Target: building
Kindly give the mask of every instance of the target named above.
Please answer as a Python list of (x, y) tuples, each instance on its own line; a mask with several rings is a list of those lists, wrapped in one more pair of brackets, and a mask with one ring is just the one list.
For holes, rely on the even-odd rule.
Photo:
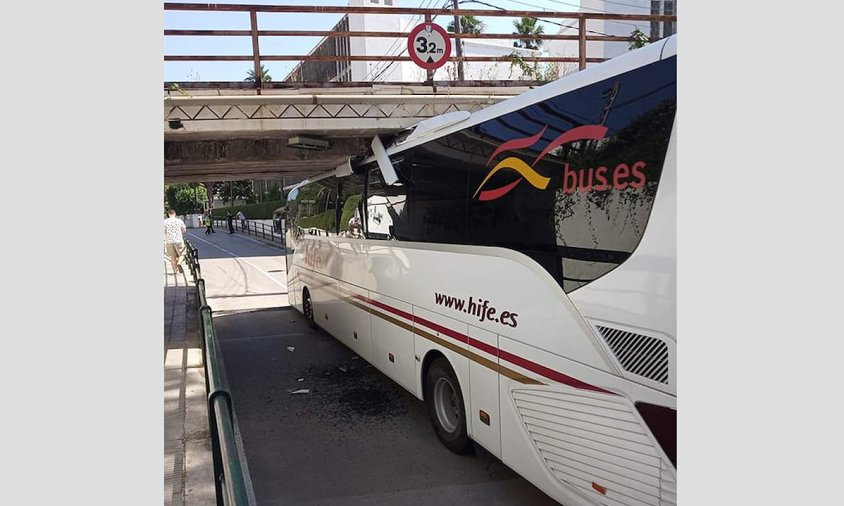
[[(324, 82), (361, 81), (408, 81), (421, 82), (427, 78), (426, 71), (411, 62), (360, 61), (346, 62), (327, 62), (311, 61), (298, 64), (284, 80), (289, 81)], [(313, 55), (338, 55), (342, 56), (387, 55), (406, 56), (406, 38), (373, 37), (326, 37), (308, 54)], [(345, 16), (333, 27), (332, 31), (365, 31), (408, 32), (415, 26), (424, 21), (422, 15), (410, 16), (379, 14), (350, 14)], [(502, 80), (527, 78), (519, 67), (507, 62), (474, 62), (464, 64), (464, 79), (469, 80)], [(521, 56), (542, 56), (541, 51), (513, 47), (510, 40), (497, 40), (465, 39), (463, 43), (463, 53), (467, 56), (508, 56), (515, 53)], [(399, 7), (399, 0), (349, 0), (349, 6)], [(434, 80), (457, 80), (456, 64), (450, 62), (435, 71)], [(436, 20), (433, 22), (446, 26), (448, 21)]]
[[(391, 81), (420, 82), (426, 80), (426, 71), (411, 62), (358, 61), (348, 62), (312, 62), (301, 62), (284, 80), (291, 81), (337, 82), (344, 81)], [(406, 39), (381, 37), (326, 37), (311, 51), (311, 55), (350, 55), (354, 56), (377, 55), (406, 56)], [(578, 56), (578, 41), (547, 40), (540, 51), (513, 47), (511, 40), (463, 39), (463, 53), (467, 56), (509, 56), (515, 54), (522, 56)], [(464, 62), (464, 79), (469, 80), (497, 80), (549, 78), (557, 77), (578, 70), (577, 63), (544, 65), (544, 74), (538, 76), (535, 68), (526, 70), (521, 66), (505, 62)], [(422, 16), (406, 16), (383, 14), (348, 14), (334, 26), (333, 31), (366, 31), (407, 32), (423, 20)], [(580, 0), (578, 12), (633, 14), (676, 14), (676, 0)], [(590, 34), (628, 37), (637, 29), (654, 41), (676, 33), (676, 22), (614, 21), (593, 19), (586, 22)], [(629, 51), (629, 42), (587, 41), (587, 56), (609, 59)], [(349, 0), (349, 6), (399, 7), (399, 0)], [(450, 62), (435, 71), (434, 80), (457, 80), (456, 64)], [(578, 35), (577, 20), (548, 20), (544, 22), (561, 25), (558, 34)], [(434, 19), (441, 27), (450, 22)]]
[[(594, 13), (676, 15), (677, 0), (580, 0), (579, 12)], [(651, 42), (664, 38), (676, 33), (676, 22), (619, 21), (601, 20), (587, 20), (587, 29), (591, 35), (608, 35), (629, 37), (637, 29), (646, 35)], [(623, 42), (587, 41), (587, 56), (608, 59), (618, 56), (629, 51), (629, 43)], [(544, 44), (550, 53), (567, 56), (578, 56), (578, 41), (567, 41), (549, 40)], [(577, 22), (566, 20), (561, 22), (562, 26), (557, 34), (578, 35)]]

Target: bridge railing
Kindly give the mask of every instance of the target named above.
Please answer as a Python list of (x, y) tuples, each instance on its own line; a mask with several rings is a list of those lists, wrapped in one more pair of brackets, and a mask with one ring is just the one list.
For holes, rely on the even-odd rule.
[[(235, 231), (256, 237), (277, 246), (282, 247), (284, 246), (283, 234), (276, 230), (275, 226), (252, 220), (246, 220), (245, 226), (239, 219), (233, 219), (232, 224)], [(213, 218), (214, 226), (219, 229), (228, 231), (228, 223), (226, 218)]]
[[(164, 36), (250, 37), (253, 53), (237, 55), (164, 55), (164, 61), (241, 61), (252, 62), (254, 80), (250, 82), (228, 83), (179, 83), (180, 87), (192, 87), (265, 88), (316, 86), (368, 86), (373, 82), (327, 82), (334, 79), (322, 79), (309, 82), (293, 71), (284, 82), (262, 82), (261, 62), (272, 61), (323, 62), (333, 63), (361, 61), (374, 62), (402, 62), (411, 60), (405, 53), (377, 55), (351, 55), (347, 43), (338, 43), (323, 50), (320, 44), (307, 55), (260, 53), (260, 37), (321, 37), (328, 39), (347, 41), (351, 38), (371, 37), (406, 39), (410, 32), (366, 30), (350, 30), (347, 23), (340, 23), (332, 30), (261, 30), (258, 25), (258, 13), (414, 15), (428, 22), (436, 21), (438, 15), (449, 21), (464, 16), (491, 17), (526, 17), (541, 20), (570, 20), (570, 25), (561, 25), (576, 30), (576, 34), (543, 34), (519, 35), (512, 33), (464, 33), (459, 29), (449, 35), (455, 40), (483, 39), (548, 41), (557, 40), (578, 42), (576, 56), (521, 56), (517, 59), (523, 63), (555, 62), (560, 63), (576, 63), (581, 71), (589, 63), (601, 63), (605, 58), (587, 56), (587, 42), (594, 41), (632, 43), (632, 36), (610, 35), (597, 30), (588, 29), (587, 21), (622, 22), (656, 22), (676, 24), (677, 19), (675, 15), (507, 10), (382, 7), (321, 6), (307, 5), (271, 5), (164, 3), (164, 11), (223, 12), (238, 12), (249, 13), (250, 30), (211, 30), (165, 29)], [(514, 62), (514, 56), (465, 56), (459, 51), (448, 59), (460, 66), (465, 62)], [(500, 85), (501, 81), (463, 81), (450, 81), (457, 86), (483, 85), (490, 86)], [(420, 82), (378, 82), (382, 84), (419, 85)], [(426, 84), (434, 84), (432, 71), (428, 71)], [(516, 81), (522, 85), (528, 85), (534, 81)]]
[(209, 423), (211, 437), (217, 506), (250, 506), (246, 484), (248, 479), (241, 464), (234, 433), (234, 409), (223, 369), (222, 360), (218, 354), (216, 337), (214, 331), (211, 308), (207, 303), (204, 280), (201, 276), (198, 250), (186, 239), (186, 259), (196, 286), (202, 332), (201, 341), (205, 370)]

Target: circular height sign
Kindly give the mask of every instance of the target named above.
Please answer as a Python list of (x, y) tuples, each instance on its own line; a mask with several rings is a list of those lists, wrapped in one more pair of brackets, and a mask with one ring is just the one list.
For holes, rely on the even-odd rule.
[(445, 30), (437, 24), (426, 22), (418, 25), (411, 30), (408, 39), (408, 52), (412, 61), (424, 69), (431, 70), (441, 67), (446, 63), (451, 53), (451, 44), (449, 36)]

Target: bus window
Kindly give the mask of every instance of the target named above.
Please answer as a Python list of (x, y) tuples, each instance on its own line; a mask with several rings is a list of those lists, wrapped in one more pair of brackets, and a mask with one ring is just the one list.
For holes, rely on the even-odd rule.
[[(365, 177), (360, 174), (352, 174), (341, 179), (338, 186), (339, 204), (339, 230), (341, 235), (358, 238), (362, 237), (362, 217), (361, 213), (358, 209), (362, 200), (365, 187)], [(353, 218), (357, 218), (357, 222), (352, 222)], [(353, 233), (350, 234), (350, 223)]]
[[(676, 110), (676, 59), (657, 62), (556, 96), (401, 152), (393, 161), (405, 189), (406, 199), (399, 224), (393, 214), (394, 237), (400, 240), (505, 247), (527, 255), (547, 270), (568, 293), (601, 277), (625, 261), (636, 248), (643, 235), (659, 183)], [(368, 202), (375, 213), (369, 224), (377, 230), (377, 220), (388, 202), (382, 199)], [(377, 168), (369, 177), (380, 180)], [(377, 188), (370, 195), (384, 195)]]
[(305, 233), (311, 233), (317, 235), (327, 235), (336, 231), (337, 182), (332, 178), (310, 183), (300, 189), (297, 199), (298, 203), (296, 212), (297, 226), (303, 229)]
[(405, 205), (406, 201), (406, 188), (401, 182), (393, 185), (385, 185), (379, 169), (375, 168), (369, 172), (369, 182), (366, 207), (366, 236), (370, 239), (404, 239), (403, 234), (405, 230), (403, 225), (406, 211)]

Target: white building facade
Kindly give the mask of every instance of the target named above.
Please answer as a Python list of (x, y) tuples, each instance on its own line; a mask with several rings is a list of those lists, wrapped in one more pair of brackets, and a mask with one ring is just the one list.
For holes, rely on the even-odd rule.
[[(580, 0), (578, 12), (591, 13), (676, 15), (677, 0)], [(601, 20), (588, 20), (586, 25), (587, 35), (607, 35), (629, 37), (637, 29), (646, 35), (652, 42), (676, 33), (676, 22), (621, 21)], [(628, 42), (587, 41), (587, 57), (610, 59), (630, 51)], [(578, 56), (578, 41), (566, 41), (550, 40), (545, 42), (545, 46), (551, 54), (566, 56)], [(560, 28), (557, 33), (567, 35), (578, 35), (578, 21), (567, 20), (560, 23), (568, 26)]]

